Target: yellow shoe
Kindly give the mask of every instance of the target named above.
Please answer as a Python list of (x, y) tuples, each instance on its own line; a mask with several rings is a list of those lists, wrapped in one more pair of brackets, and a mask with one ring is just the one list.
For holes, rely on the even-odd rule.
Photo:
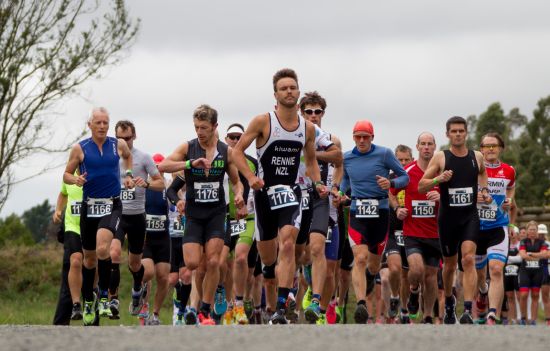
[(305, 293), (302, 302), (302, 309), (305, 310), (308, 308), (311, 303), (313, 293), (311, 287), (308, 286), (308, 288)]
[(233, 310), (228, 309), (225, 313), (223, 319), (223, 325), (229, 325), (233, 324)]
[(236, 324), (242, 324), (240, 325), (248, 324), (248, 319), (245, 312), (244, 306), (235, 306), (233, 312), (233, 317)]

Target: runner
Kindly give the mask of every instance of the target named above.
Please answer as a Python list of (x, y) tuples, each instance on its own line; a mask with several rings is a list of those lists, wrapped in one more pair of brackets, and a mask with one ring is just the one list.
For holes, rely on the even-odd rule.
[[(357, 301), (357, 305), (354, 317), (356, 323), (366, 323), (368, 319), (368, 311), (366, 306), (367, 286), (374, 286), (374, 279), (380, 268), (381, 256), (384, 250), (389, 230), (389, 208), (388, 191), (390, 187), (401, 188), (408, 184), (408, 176), (391, 150), (385, 147), (373, 144), (374, 130), (371, 122), (364, 120), (356, 123), (353, 129), (353, 138), (357, 147), (344, 154), (344, 173), (339, 192), (332, 190), (334, 197), (343, 201), (342, 195), (351, 187), (351, 203), (349, 223), (349, 238), (354, 257), (354, 263), (352, 271), (352, 280)], [(396, 174), (396, 179), (388, 179), (390, 170)]]
[[(104, 314), (114, 319), (119, 319), (119, 309), (118, 288), (120, 280), (120, 272), (119, 267), (121, 260), (121, 249), (127, 234), (128, 240), (128, 267), (133, 277), (132, 300), (129, 306), (129, 312), (133, 315), (138, 315), (141, 311), (147, 290), (142, 283), (144, 272), (144, 267), (141, 263), (146, 231), (145, 196), (146, 189), (160, 192), (164, 191), (164, 180), (160, 175), (150, 155), (143, 152), (134, 147), (133, 143), (137, 136), (135, 125), (130, 121), (122, 120), (116, 123), (115, 130), (117, 138), (125, 140), (132, 154), (133, 163), (132, 168), (135, 187), (130, 188), (122, 187), (120, 191), (120, 196), (123, 206), (120, 224), (110, 247), (111, 265), (111, 276), (109, 288), (110, 295), (109, 308)], [(121, 182), (125, 175), (121, 173)], [(151, 182), (147, 181), (150, 177)]]
[(516, 306), (519, 300), (519, 288), (518, 273), (522, 260), (520, 255), (519, 257), (519, 248), (520, 244), (519, 235), (519, 228), (516, 226), (512, 226), (509, 235), (509, 245), (507, 261), (504, 272), (504, 289), (506, 296), (507, 314), (505, 319), (503, 312), (502, 324), (516, 324), (518, 317)]
[(204, 251), (206, 270), (204, 281), (202, 285), (202, 299), (198, 318), (201, 325), (211, 325), (215, 324), (210, 314), (216, 288), (220, 280), (220, 264), (222, 251), (224, 246), (226, 215), (226, 205), (225, 192), (223, 187), (224, 177), (227, 171), (235, 194), (234, 200), (236, 207), (240, 209), (244, 206), (242, 185), (239, 180), (238, 173), (234, 165), (233, 149), (217, 139), (217, 111), (207, 105), (201, 105), (193, 112), (193, 117), (197, 138), (182, 144), (158, 166), (161, 172), (172, 172), (185, 171), (186, 189), (185, 215), (186, 219), (185, 233), (183, 239), (183, 254), (187, 268), (193, 271), (198, 268)]
[[(297, 113), (297, 103), (300, 94), (296, 72), (290, 69), (282, 69), (273, 76), (274, 96), (277, 101), (277, 111), (255, 117), (251, 122), (235, 148), (238, 169), (247, 179), (251, 187), (255, 190), (256, 220), (256, 233), (257, 247), (264, 267), (263, 271), (266, 284), (278, 277), (277, 310), (271, 317), (271, 324), (287, 324), (284, 308), (293, 282), (295, 271), (295, 245), (301, 219), (301, 192), (296, 183), (300, 161), (300, 154), (303, 150), (308, 174), (314, 183), (316, 190), (323, 199), (327, 194), (325, 186), (320, 178), (319, 168), (315, 158), (315, 129), (311, 123), (303, 120)], [(256, 141), (259, 168), (258, 177), (248, 167), (244, 152), (255, 139)], [(276, 276), (277, 255), (279, 259)]]
[(456, 300), (452, 293), (452, 286), (458, 261), (458, 253), (461, 252), (461, 264), (464, 270), (463, 288), (464, 292), (464, 312), (460, 319), (460, 324), (472, 324), (473, 320), (471, 315), (473, 299), (475, 295), (477, 276), (475, 268), (475, 252), (479, 229), (479, 219), (477, 209), (477, 203), (490, 204), (492, 200), (487, 187), (487, 174), (483, 160), (483, 156), (480, 152), (469, 150), (466, 145), (467, 129), (467, 121), (461, 117), (451, 117), (446, 124), (446, 134), (450, 142), (450, 149), (436, 152), (418, 185), (418, 193), (427, 193), (439, 184), (441, 197), (438, 221), (440, 243), (444, 261), (443, 272), (443, 280), (445, 292), (445, 324), (456, 324), (455, 310)]
[[(541, 290), (541, 294), (545, 317), (546, 324), (550, 326), (550, 269), (549, 265), (550, 251), (548, 251), (545, 259), (541, 260), (541, 264), (543, 267), (544, 273)], [(539, 224), (538, 229), (539, 239), (544, 240), (546, 245), (547, 249), (550, 248), (550, 242), (548, 239), (548, 227), (544, 224)]]
[[(488, 175), (488, 182), (489, 192), (494, 200), (490, 205), (478, 204), (478, 212), (480, 220), (480, 229), (476, 252), (476, 264), (479, 293), (477, 302), (478, 312), (482, 318), (487, 305), (487, 297), (489, 304), (489, 312), (487, 316), (487, 324), (495, 325), (500, 316), (499, 310), (502, 306), (504, 295), (504, 281), (503, 274), (509, 248), (508, 229), (510, 221), (514, 222), (516, 218), (510, 218), (509, 213), (515, 195), (515, 172), (514, 168), (500, 161), (500, 155), (505, 146), (503, 140), (498, 133), (488, 133), (481, 138), (480, 145)], [(491, 282), (489, 287), (487, 287), (486, 277), (487, 263)]]
[[(99, 313), (103, 315), (108, 315), (108, 292), (110, 277), (110, 263), (109, 248), (114, 235), (119, 227), (120, 217), (122, 213), (122, 203), (120, 199), (121, 180), (120, 175), (122, 168), (124, 175), (123, 184), (126, 189), (130, 189), (134, 187), (132, 168), (132, 154), (125, 140), (108, 137), (109, 121), (108, 111), (102, 107), (92, 109), (88, 123), (92, 136), (79, 142), (72, 147), (68, 162), (62, 180), (69, 185), (75, 185), (83, 187), (83, 200), (81, 208), (80, 227), (83, 252), (82, 283), (82, 293), (84, 301), (84, 310), (83, 319), (84, 325), (91, 325), (95, 318), (93, 286), (97, 267), (99, 279), (99, 296), (100, 300)], [(123, 158), (123, 168), (118, 162)], [(80, 175), (74, 175), (78, 167)]]

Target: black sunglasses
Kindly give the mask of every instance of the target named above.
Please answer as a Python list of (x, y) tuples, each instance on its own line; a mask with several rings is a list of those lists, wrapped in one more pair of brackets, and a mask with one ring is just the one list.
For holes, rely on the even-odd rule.
[(122, 139), (126, 141), (127, 142), (133, 139), (133, 136), (123, 137), (119, 137), (117, 136), (118, 139)]
[(316, 110), (310, 109), (305, 109), (304, 112), (305, 114), (310, 115), (314, 114), (316, 115), (320, 115), (325, 112), (324, 111), (323, 109), (314, 109)]
[(239, 140), (241, 136), (239, 135), (228, 135), (227, 138), (229, 138), (231, 140)]

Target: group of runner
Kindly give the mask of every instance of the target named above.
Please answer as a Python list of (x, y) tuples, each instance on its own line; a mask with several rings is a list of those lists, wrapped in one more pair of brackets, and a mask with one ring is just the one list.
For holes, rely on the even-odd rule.
[[(526, 237), (519, 241), (514, 224), (515, 169), (499, 160), (505, 145), (498, 133), (487, 133), (479, 142), (481, 152), (467, 149), (467, 121), (461, 117), (451, 117), (445, 125), (450, 149), (438, 152), (433, 134), (422, 131), (417, 141), (418, 160), (414, 160), (411, 148), (400, 144), (395, 151), (374, 143), (374, 128), (370, 120), (357, 121), (352, 132), (355, 148), (342, 154), (341, 140), (321, 127), (328, 103), (315, 91), (301, 97), (296, 73), (292, 69), (282, 69), (273, 76), (275, 111), (255, 116), (246, 128), (235, 122), (226, 130), (225, 143), (219, 139), (217, 110), (202, 104), (192, 114), (197, 138), (180, 144), (170, 156), (149, 155), (135, 148), (136, 128), (131, 121), (117, 121), (114, 137), (107, 136), (111, 122), (106, 108), (93, 108), (88, 123), (92, 136), (74, 145), (70, 153), (53, 220), (62, 224), (65, 251), (62, 289), (54, 324), (68, 324), (70, 320), (83, 320), (84, 325), (98, 325), (100, 317), (118, 319), (121, 312), (119, 297), (121, 252), (128, 237), (128, 266), (133, 278), (129, 314), (140, 317), (146, 325), (158, 325), (164, 299), (173, 291), (173, 325), (253, 324), (279, 324), (296, 323), (302, 311), (306, 322), (320, 324), (344, 323), (349, 285), (353, 285), (356, 305), (353, 317), (355, 323), (409, 323), (421, 313), (423, 323), (472, 324), (477, 317), (489, 324), (515, 319), (516, 290), (519, 296), (520, 324), (535, 322), (541, 285), (546, 315), (550, 321), (550, 279), (548, 275), (548, 244), (536, 236), (547, 228), (531, 221), (526, 228)], [(457, 295), (464, 297), (462, 317), (456, 317)], [(255, 141), (257, 160), (244, 152)], [(153, 278), (157, 285), (151, 309), (149, 303)], [(526, 311), (529, 292), (532, 301), (530, 322)]]

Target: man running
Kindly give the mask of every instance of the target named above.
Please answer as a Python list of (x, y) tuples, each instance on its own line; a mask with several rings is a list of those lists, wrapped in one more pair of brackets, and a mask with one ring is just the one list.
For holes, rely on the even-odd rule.
[[(481, 138), (480, 145), (488, 175), (488, 189), (494, 201), (490, 205), (478, 204), (478, 213), (480, 220), (480, 229), (476, 252), (476, 264), (479, 292), (477, 305), (479, 312), (486, 312), (488, 296), (489, 310), (487, 317), (487, 325), (495, 325), (500, 316), (500, 310), (504, 297), (504, 268), (506, 264), (509, 247), (508, 227), (510, 223), (509, 213), (515, 193), (515, 171), (513, 167), (500, 161), (500, 155), (505, 146), (502, 137), (496, 133), (488, 133)], [(487, 288), (486, 277), (487, 263), (489, 267), (490, 284)]]
[[(389, 206), (388, 191), (390, 187), (397, 188), (402, 188), (408, 184), (409, 178), (391, 149), (373, 144), (374, 136), (374, 128), (369, 120), (362, 120), (355, 124), (353, 130), (353, 137), (356, 147), (344, 154), (344, 174), (338, 194), (333, 188), (333, 196), (343, 201), (345, 192), (351, 188), (351, 203), (349, 219), (349, 238), (354, 256), (354, 265), (352, 271), (352, 280), (357, 300), (357, 305), (354, 316), (356, 324), (366, 324), (369, 317), (366, 305), (367, 286), (374, 287), (375, 277), (380, 268), (381, 256), (384, 250), (389, 231)], [(391, 170), (396, 176), (393, 180), (388, 179)]]
[[(136, 129), (133, 123), (127, 120), (120, 120), (115, 127), (116, 138), (125, 140), (132, 154), (133, 163), (132, 168), (135, 188), (121, 188), (120, 195), (123, 207), (120, 225), (110, 247), (111, 263), (111, 277), (109, 289), (110, 293), (109, 309), (104, 309), (103, 313), (117, 320), (119, 313), (118, 287), (120, 280), (119, 265), (121, 261), (121, 250), (126, 234), (128, 238), (128, 267), (133, 277), (132, 300), (129, 307), (129, 312), (133, 315), (138, 315), (142, 307), (146, 293), (146, 289), (142, 285), (144, 270), (141, 260), (144, 246), (146, 230), (145, 197), (146, 188), (160, 192), (164, 191), (164, 180), (160, 175), (150, 155), (143, 152), (134, 147), (133, 143), (136, 138)], [(121, 172), (121, 179), (125, 176)], [(101, 304), (100, 305), (100, 313), (102, 313)], [(100, 300), (102, 304), (106, 302)], [(151, 182), (147, 181), (150, 177)]]
[(185, 233), (183, 239), (183, 254), (187, 268), (195, 271), (199, 266), (204, 251), (206, 263), (206, 273), (202, 287), (202, 299), (198, 318), (201, 325), (211, 325), (216, 324), (210, 315), (216, 289), (220, 275), (220, 258), (224, 246), (226, 215), (226, 202), (223, 184), (225, 174), (228, 174), (233, 187), (235, 205), (239, 210), (244, 206), (243, 195), (243, 187), (239, 180), (238, 172), (234, 164), (235, 157), (232, 149), (218, 139), (217, 135), (218, 117), (217, 111), (208, 105), (201, 105), (193, 112), (193, 120), (196, 132), (197, 138), (182, 144), (158, 166), (161, 172), (172, 172), (185, 171), (186, 192), (185, 211), (186, 220)]
[[(107, 136), (109, 125), (109, 113), (104, 107), (93, 108), (88, 123), (92, 136), (79, 142), (72, 147), (68, 162), (62, 179), (66, 184), (79, 186), (83, 187), (83, 200), (81, 208), (80, 226), (83, 252), (82, 283), (82, 293), (84, 301), (84, 310), (83, 319), (84, 325), (90, 325), (95, 318), (93, 285), (97, 266), (99, 281), (100, 313), (107, 315), (108, 305), (108, 290), (111, 272), (109, 249), (114, 235), (119, 227), (120, 217), (122, 213), (122, 203), (120, 199), (121, 179), (120, 174), (122, 169), (124, 175), (123, 184), (126, 189), (130, 189), (134, 187), (132, 168), (132, 154), (124, 139), (118, 139)], [(123, 168), (118, 161), (123, 158)], [(79, 175), (75, 174), (78, 167)]]
[[(309, 176), (314, 183), (315, 189), (321, 197), (327, 197), (326, 188), (320, 178), (319, 168), (314, 154), (315, 130), (313, 125), (298, 115), (297, 104), (300, 94), (297, 75), (292, 69), (282, 69), (273, 76), (274, 96), (277, 102), (277, 111), (256, 116), (251, 122), (235, 148), (235, 159), (240, 172), (244, 175), (255, 192), (257, 239), (257, 246), (264, 268), (265, 281), (278, 279), (277, 304), (276, 311), (271, 318), (271, 324), (287, 324), (284, 308), (293, 282), (295, 270), (295, 245), (301, 219), (301, 190), (296, 184), (300, 159), (300, 155), (303, 149), (305, 161)], [(248, 167), (244, 152), (255, 139), (256, 142), (259, 168), (258, 177)], [(276, 275), (277, 255), (279, 259)]]
[(477, 210), (477, 203), (490, 204), (492, 200), (487, 187), (488, 183), (487, 174), (483, 160), (483, 155), (477, 151), (469, 150), (466, 145), (467, 133), (467, 123), (464, 118), (456, 116), (450, 118), (446, 123), (446, 134), (450, 142), (450, 149), (436, 152), (418, 185), (418, 193), (426, 193), (439, 185), (441, 198), (439, 212), (438, 223), (440, 243), (444, 261), (443, 272), (443, 278), (445, 294), (445, 324), (456, 324), (456, 317), (455, 310), (456, 300), (452, 293), (452, 287), (459, 257), (458, 253), (461, 252), (461, 262), (464, 272), (463, 286), (464, 294), (464, 312), (460, 319), (460, 324), (473, 324), (471, 313), (477, 282), (477, 276), (475, 268), (475, 258), (476, 244), (479, 232), (479, 218)]

